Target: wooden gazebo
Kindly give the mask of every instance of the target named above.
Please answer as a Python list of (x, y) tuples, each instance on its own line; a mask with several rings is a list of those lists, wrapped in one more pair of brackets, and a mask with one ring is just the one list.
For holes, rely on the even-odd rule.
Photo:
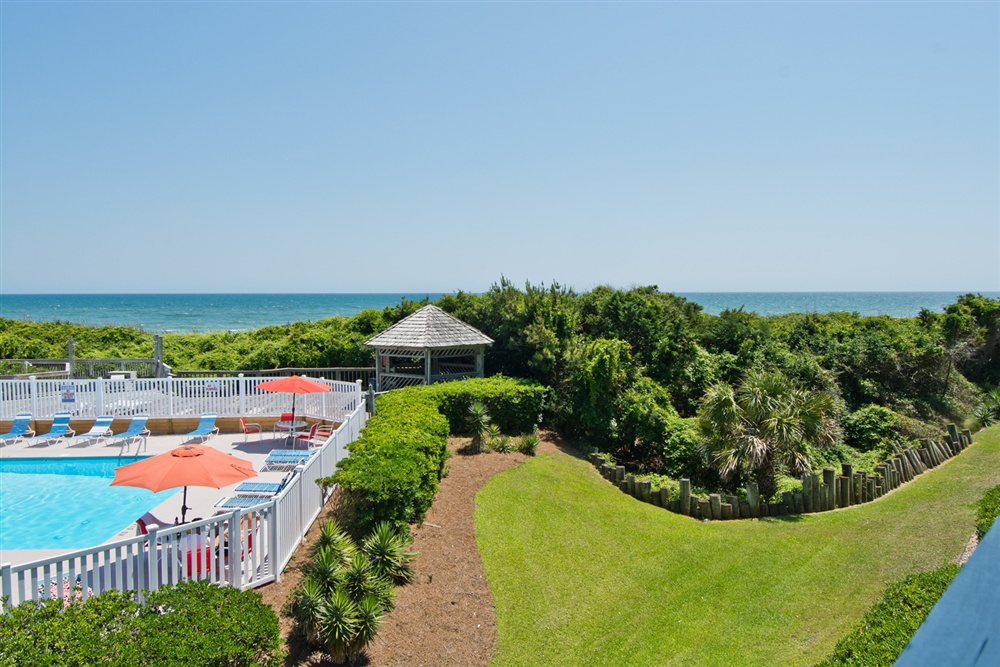
[(411, 385), (426, 384), (470, 377), (484, 377), (484, 348), (494, 341), (478, 330), (433, 305), (427, 305), (367, 341), (364, 345), (374, 348), (376, 353), (376, 377), (378, 389), (384, 391)]

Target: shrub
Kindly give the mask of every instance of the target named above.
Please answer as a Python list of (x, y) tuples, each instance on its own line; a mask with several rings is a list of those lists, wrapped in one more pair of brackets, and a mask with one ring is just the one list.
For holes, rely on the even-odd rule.
[(517, 443), (516, 448), (518, 452), (530, 456), (535, 456), (539, 439), (537, 433), (531, 433), (521, 436)]
[(119, 667), (141, 664), (175, 666), (225, 665), (230, 666), (279, 666), (283, 661), (278, 620), (271, 608), (261, 602), (261, 594), (200, 582), (185, 582), (148, 593), (146, 604), (138, 602), (132, 593), (109, 591), (63, 608), (63, 602), (58, 599), (22, 603), (0, 618), (0, 665), (52, 665), (81, 666), (98, 664)]
[(453, 434), (474, 434), (476, 426), (475, 415), (470, 412), (470, 406), (480, 402), (489, 414), (490, 420), (498, 426), (502, 432), (514, 435), (532, 432), (541, 420), (548, 390), (543, 386), (532, 381), (496, 376), (488, 378), (480, 378), (435, 384), (426, 389), (436, 400), (440, 410), (447, 418)]
[(914, 574), (887, 586), (881, 598), (865, 614), (859, 627), (838, 642), (831, 657), (816, 667), (890, 667), (898, 657), (932, 608), (959, 571), (959, 566), (949, 564), (929, 572)]
[(893, 411), (878, 405), (868, 404), (845, 416), (842, 421), (844, 440), (848, 445), (860, 451), (867, 451), (890, 444), (898, 439), (899, 416)]
[(1000, 516), (1000, 484), (986, 491), (984, 495), (977, 504), (977, 509), (975, 523), (976, 532), (979, 539), (981, 540), (989, 530), (998, 516)]

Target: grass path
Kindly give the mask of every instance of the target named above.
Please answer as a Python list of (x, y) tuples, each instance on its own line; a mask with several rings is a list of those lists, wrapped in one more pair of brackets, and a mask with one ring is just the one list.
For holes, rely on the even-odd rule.
[(831, 651), (837, 639), (854, 626), (888, 581), (956, 559), (973, 531), (974, 505), (985, 489), (1000, 483), (1000, 425), (976, 435), (975, 444), (947, 463), (875, 503), (834, 512), (784, 519), (701, 523), (640, 502), (617, 491), (586, 462), (561, 453), (540, 456), (493, 478), (477, 496), (476, 538), (496, 608), (498, 636), (493, 665), (673, 665), (766, 666), (815, 664)]

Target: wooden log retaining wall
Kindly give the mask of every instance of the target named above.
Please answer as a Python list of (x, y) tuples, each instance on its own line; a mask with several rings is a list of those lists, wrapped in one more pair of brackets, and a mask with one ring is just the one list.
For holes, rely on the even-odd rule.
[(604, 478), (616, 485), (622, 491), (638, 499), (684, 515), (706, 520), (725, 520), (782, 516), (825, 511), (871, 502), (888, 493), (930, 469), (940, 465), (972, 444), (972, 433), (967, 429), (960, 432), (954, 424), (948, 424), (948, 431), (939, 442), (925, 437), (916, 449), (907, 447), (877, 466), (874, 475), (854, 471), (851, 463), (843, 463), (840, 477), (834, 468), (825, 468), (821, 474), (806, 473), (802, 477), (802, 491), (782, 492), (781, 502), (762, 503), (756, 483), (748, 482), (746, 489), (746, 500), (742, 501), (735, 495), (710, 494), (706, 499), (692, 495), (690, 480), (680, 479), (678, 496), (672, 499), (667, 488), (653, 489), (650, 480), (638, 479), (635, 475), (626, 473), (624, 466), (613, 466), (597, 451), (588, 456)]

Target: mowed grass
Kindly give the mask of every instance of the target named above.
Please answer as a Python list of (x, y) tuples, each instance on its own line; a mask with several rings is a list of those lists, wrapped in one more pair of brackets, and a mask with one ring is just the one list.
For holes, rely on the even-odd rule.
[(938, 469), (925, 473), (903, 488), (869, 505), (796, 518), (702, 523), (632, 499), (601, 478), (589, 463), (564, 454), (540, 456), (495, 477), (477, 494), (476, 538), (496, 607), (498, 635), (493, 665), (632, 665), (807, 666), (822, 660), (878, 597), (885, 584), (913, 572), (928, 570), (957, 557), (973, 532), (974, 505), (985, 490), (1000, 482), (1000, 425), (976, 435), (974, 445)]

